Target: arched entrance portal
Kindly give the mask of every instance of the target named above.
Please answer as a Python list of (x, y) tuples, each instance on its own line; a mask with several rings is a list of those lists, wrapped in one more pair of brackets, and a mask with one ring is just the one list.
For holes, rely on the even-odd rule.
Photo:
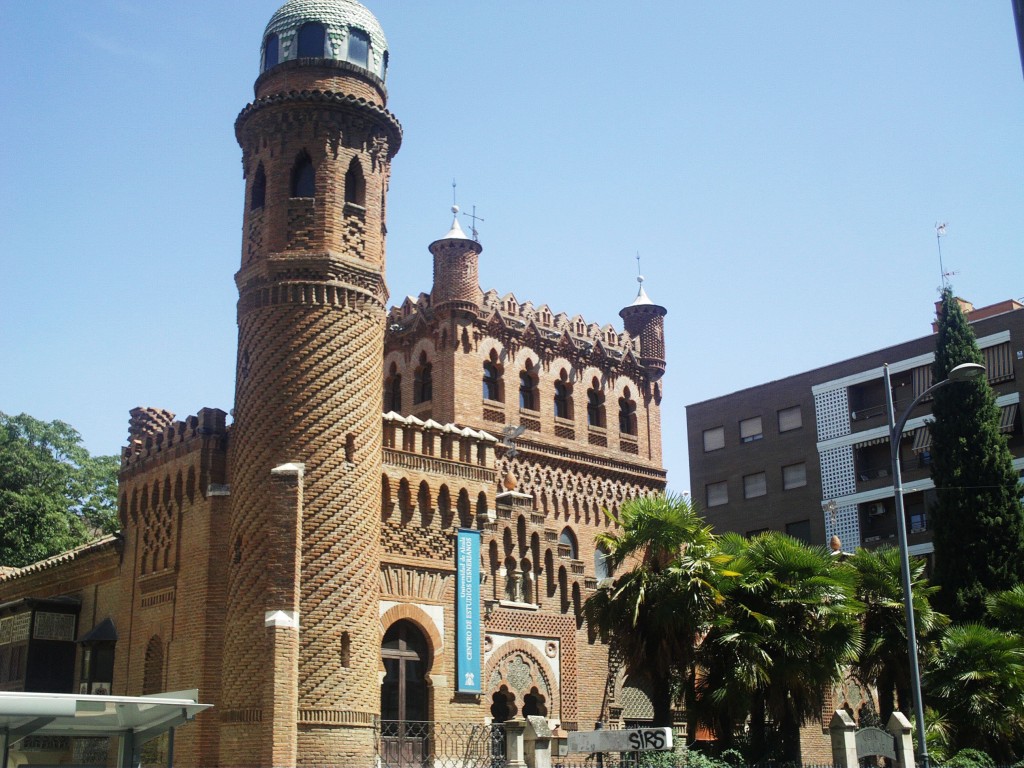
[(429, 754), (428, 736), (429, 694), (426, 680), (428, 652), (427, 642), (423, 634), (415, 624), (407, 620), (399, 620), (388, 629), (382, 641), (381, 655), (385, 673), (381, 686), (381, 749), (383, 762), (389, 766), (422, 766)]

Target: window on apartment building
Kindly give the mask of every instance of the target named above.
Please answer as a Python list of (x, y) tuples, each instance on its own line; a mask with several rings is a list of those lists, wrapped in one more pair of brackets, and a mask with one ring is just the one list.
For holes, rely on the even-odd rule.
[(741, 443), (751, 442), (763, 438), (762, 425), (762, 418), (759, 416), (739, 421)]
[(807, 482), (806, 477), (806, 465), (803, 461), (799, 463), (785, 466), (782, 468), (783, 484), (783, 489), (788, 490), (806, 486)]
[(723, 425), (715, 428), (708, 429), (703, 431), (703, 444), (704, 452), (708, 452), (720, 449), (725, 447), (725, 438)]
[(802, 427), (802, 415), (800, 406), (789, 407), (778, 411), (778, 429), (780, 433), (797, 429)]
[(786, 534), (793, 538), (811, 544), (811, 538), (810, 521), (806, 519), (799, 521), (786, 524)]
[(706, 485), (706, 504), (707, 508), (723, 505), (728, 503), (728, 486), (726, 480), (721, 482), (711, 483)]
[(766, 472), (760, 472), (744, 476), (743, 480), (744, 488), (744, 499), (750, 499), (766, 495)]

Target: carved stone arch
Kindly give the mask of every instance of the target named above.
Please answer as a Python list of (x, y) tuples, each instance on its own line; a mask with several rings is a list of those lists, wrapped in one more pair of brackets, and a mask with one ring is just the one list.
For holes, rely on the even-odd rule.
[(516, 638), (502, 645), (485, 660), (484, 676), (489, 694), (488, 699), (504, 687), (514, 696), (517, 710), (522, 711), (525, 697), (535, 688), (546, 699), (549, 717), (559, 717), (561, 706), (557, 689), (554, 684), (555, 676), (549, 664), (532, 644), (521, 638)]
[[(400, 620), (408, 620), (422, 632), (427, 641), (429, 654), (431, 660), (430, 669), (424, 671), (427, 675), (443, 657), (444, 649), (443, 638), (433, 618), (416, 604), (403, 603), (389, 607), (381, 616), (380, 620), (382, 637), (393, 624)], [(381, 672), (384, 666), (381, 662)]]

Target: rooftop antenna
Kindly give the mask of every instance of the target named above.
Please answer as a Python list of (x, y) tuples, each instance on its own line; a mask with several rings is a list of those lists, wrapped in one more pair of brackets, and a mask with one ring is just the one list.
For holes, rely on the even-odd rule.
[(935, 227), (938, 253), (940, 265), (941, 291), (949, 287), (949, 277), (954, 276), (959, 273), (953, 271), (945, 271), (943, 264), (941, 245), (941, 238), (945, 236), (947, 231), (947, 222), (936, 222)]
[(464, 213), (462, 214), (472, 220), (471, 229), (471, 236), (474, 241), (479, 242), (478, 231), (476, 226), (477, 222), (485, 222), (483, 218), (476, 215), (476, 207), (474, 203), (472, 209), (472, 213)]

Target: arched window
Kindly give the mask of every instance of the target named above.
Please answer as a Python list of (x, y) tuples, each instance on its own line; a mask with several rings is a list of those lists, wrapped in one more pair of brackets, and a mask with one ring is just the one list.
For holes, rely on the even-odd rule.
[(492, 362), (488, 361), (483, 364), (483, 395), (484, 400), (499, 401), (499, 374), (497, 366)]
[(587, 392), (587, 417), (588, 425), (592, 427), (605, 427), (604, 393), (596, 376), (592, 382), (592, 386)]
[(563, 529), (559, 537), (560, 550), (568, 547), (567, 556), (572, 559), (578, 559), (578, 548), (576, 538), (572, 531), (568, 527)]
[(347, 59), (352, 63), (367, 69), (369, 68), (369, 57), (370, 39), (368, 34), (361, 30), (354, 28), (349, 28)]
[(323, 24), (318, 22), (308, 22), (299, 27), (298, 36), (297, 57), (302, 58), (323, 58), (325, 54), (326, 30)]
[(520, 374), (519, 401), (520, 408), (534, 411), (538, 410), (537, 381), (537, 376), (531, 362), (527, 361), (525, 368)]
[(345, 176), (345, 202), (361, 206), (365, 206), (365, 181), (360, 163), (358, 159), (353, 157)]
[(262, 71), (266, 71), (279, 63), (279, 39), (277, 34), (271, 34), (266, 37), (264, 43), (263, 64)]
[(600, 545), (595, 549), (594, 560), (595, 578), (599, 581), (610, 577), (611, 572), (607, 562), (608, 554)]
[[(556, 418), (568, 419), (572, 418), (571, 398), (569, 386), (564, 379), (555, 382), (554, 406), (554, 410)], [(563, 370), (563, 376), (565, 375)]]
[(624, 391), (623, 397), (619, 399), (619, 431), (624, 434), (633, 435), (637, 435), (637, 429), (636, 404), (631, 398), (628, 387)]
[(387, 412), (393, 411), (397, 413), (401, 413), (402, 403), (401, 381), (402, 377), (397, 371), (397, 365), (392, 363), (389, 374), (384, 383), (384, 411)]
[(251, 193), (250, 205), (250, 209), (253, 210), (263, 207), (265, 203), (266, 189), (266, 177), (262, 162), (257, 168), (253, 181)]
[(414, 386), (414, 404), (417, 404), (432, 400), (432, 365), (427, 360), (425, 351), (420, 357), (420, 364), (415, 371)]
[(315, 170), (311, 159), (307, 153), (303, 152), (297, 159), (292, 171), (291, 184), (291, 198), (310, 198), (315, 197)]
[(388, 738), (401, 739), (408, 748), (409, 739), (405, 728), (397, 725), (408, 721), (419, 722), (428, 720), (428, 691), (426, 679), (428, 668), (427, 643), (422, 633), (414, 623), (401, 619), (388, 628), (382, 640), (381, 655), (385, 673), (381, 683), (381, 711), (383, 746), (388, 750), (401, 744), (388, 744)]

